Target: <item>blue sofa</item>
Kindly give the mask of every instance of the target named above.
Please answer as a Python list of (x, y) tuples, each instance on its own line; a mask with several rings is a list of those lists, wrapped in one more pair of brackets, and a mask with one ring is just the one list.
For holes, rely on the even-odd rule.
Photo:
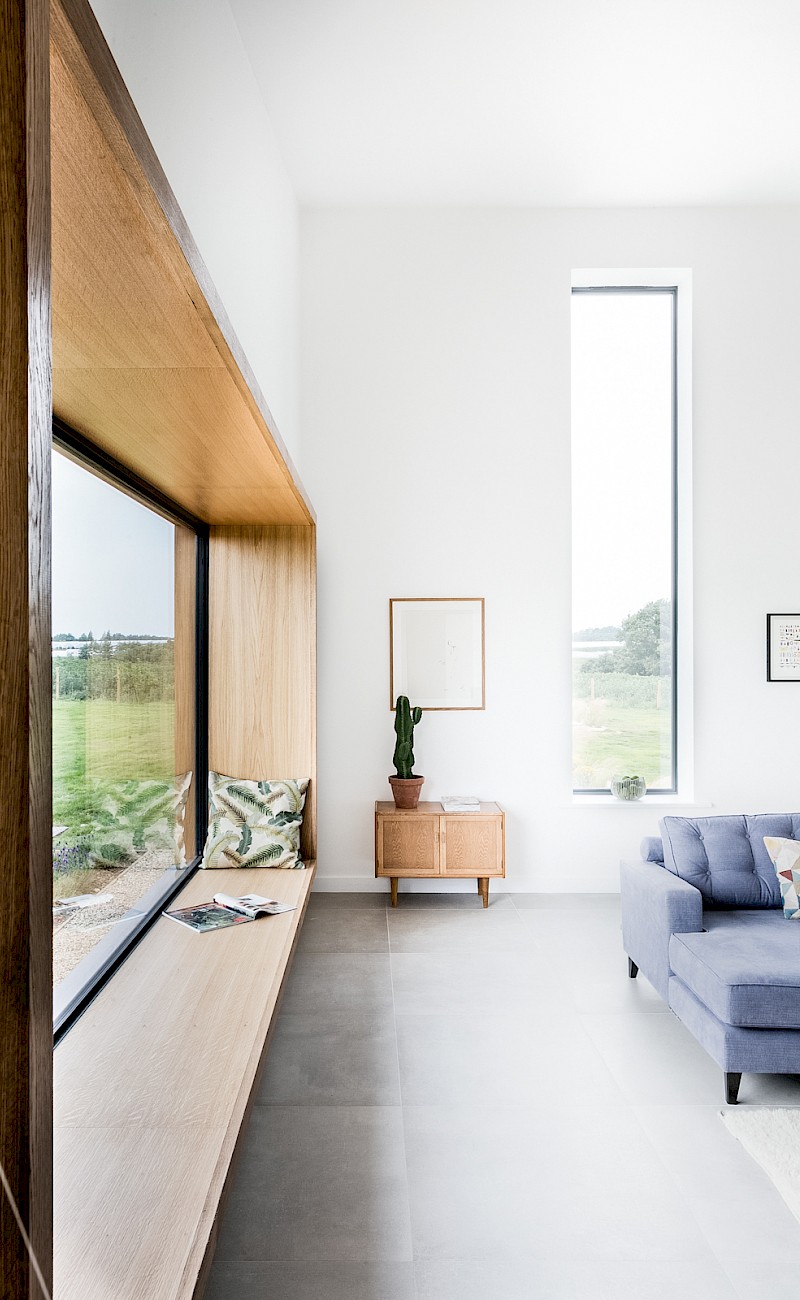
[(800, 922), (785, 919), (776, 872), (763, 843), (765, 835), (800, 840), (800, 814), (765, 814), (752, 816), (666, 817), (660, 822), (661, 837), (643, 840), (641, 861), (621, 865), (621, 905), (623, 942), (632, 979), (641, 971), (724, 1072), (726, 1102), (736, 1104), (743, 1073), (800, 1073)]

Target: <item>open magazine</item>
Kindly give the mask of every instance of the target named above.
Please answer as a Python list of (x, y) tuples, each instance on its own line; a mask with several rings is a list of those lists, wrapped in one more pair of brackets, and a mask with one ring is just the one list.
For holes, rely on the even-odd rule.
[(261, 915), (273, 915), (295, 910), (295, 905), (252, 894), (236, 897), (220, 893), (214, 896), (213, 902), (166, 911), (164, 915), (199, 932), (204, 932), (220, 929), (254, 920)]
[(260, 915), (272, 915), (295, 910), (295, 905), (252, 894), (236, 897), (220, 893), (214, 895), (214, 903), (246, 916), (250, 919), (255, 919)]

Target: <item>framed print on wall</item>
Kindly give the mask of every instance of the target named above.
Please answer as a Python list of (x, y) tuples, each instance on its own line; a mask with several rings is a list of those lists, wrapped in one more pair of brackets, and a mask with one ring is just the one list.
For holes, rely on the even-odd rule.
[(399, 695), (407, 695), (412, 705), (428, 710), (465, 709), (481, 710), (485, 707), (484, 598), (402, 598), (390, 600), (390, 709)]
[(767, 617), (767, 681), (772, 682), (781, 681), (800, 682), (800, 614), (769, 613)]

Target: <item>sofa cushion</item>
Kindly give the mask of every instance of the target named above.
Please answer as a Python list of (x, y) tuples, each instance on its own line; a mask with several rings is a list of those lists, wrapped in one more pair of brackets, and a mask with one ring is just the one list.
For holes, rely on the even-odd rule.
[(740, 1027), (771, 1028), (800, 1028), (800, 948), (795, 927), (785, 925), (781, 912), (740, 914), (736, 923), (716, 926), (704, 933), (674, 934), (668, 947), (671, 970), (720, 1021)]
[(762, 814), (758, 815), (717, 816), (702, 818), (666, 817), (660, 822), (664, 854), (664, 865), (668, 870), (695, 886), (709, 905), (737, 908), (781, 907), (781, 896), (777, 878), (763, 841), (765, 836), (795, 839), (800, 838), (800, 814)]

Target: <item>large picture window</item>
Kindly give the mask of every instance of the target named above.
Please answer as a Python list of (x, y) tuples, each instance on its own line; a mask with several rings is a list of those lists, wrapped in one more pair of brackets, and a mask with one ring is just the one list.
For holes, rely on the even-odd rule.
[(577, 792), (607, 793), (613, 777), (636, 775), (644, 779), (650, 792), (675, 793), (678, 779), (677, 692), (677, 356), (677, 290), (675, 286), (574, 286), (572, 301), (573, 706), (573, 787)]
[(56, 448), (53, 453), (53, 635), (52, 658), (53, 755), (53, 952), (56, 1021), (68, 1011), (182, 882), (196, 858), (196, 678), (198, 539), (195, 530), (157, 510)]

